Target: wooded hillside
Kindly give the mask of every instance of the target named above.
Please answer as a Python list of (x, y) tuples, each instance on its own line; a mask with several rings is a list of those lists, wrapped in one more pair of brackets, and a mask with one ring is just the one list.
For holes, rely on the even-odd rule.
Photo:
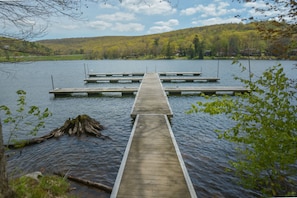
[[(205, 56), (218, 56), (222, 57), (239, 56), (248, 56), (246, 55), (259, 56), (263, 55), (280, 57), (288, 54), (289, 50), (284, 46), (288, 45), (289, 39), (285, 39), (281, 41), (275, 42), (263, 40), (258, 32), (255, 24), (222, 24), (209, 26), (184, 29), (165, 33), (142, 36), (112, 36), (88, 38), (75, 38), (39, 41), (39, 43), (52, 49), (54, 54), (58, 55), (75, 54), (84, 54), (86, 59), (114, 59), (121, 58), (125, 59), (134, 58), (171, 58), (175, 57), (198, 58), (202, 59)], [(279, 44), (285, 47), (280, 50)]]
[[(71, 38), (47, 40), (42, 40), (34, 43), (30, 43), (25, 41), (19, 41), (8, 47), (16, 51), (19, 49), (27, 48), (28, 54), (41, 55), (69, 55), (80, 54), (82, 58), (87, 59), (169, 59), (174, 58), (197, 59), (202, 59), (206, 57), (233, 57), (238, 56), (242, 57), (251, 56), (255, 56), (259, 58), (272, 58), (270, 57), (296, 59), (297, 51), (289, 48), (290, 42), (296, 38), (282, 38), (278, 40), (264, 40), (256, 29), (260, 27), (253, 23), (247, 24), (224, 24), (184, 29), (165, 33), (140, 36), (110, 36), (86, 38)], [(0, 56), (8, 56), (8, 50), (4, 48), (0, 50)], [(265, 22), (266, 26), (270, 22)]]

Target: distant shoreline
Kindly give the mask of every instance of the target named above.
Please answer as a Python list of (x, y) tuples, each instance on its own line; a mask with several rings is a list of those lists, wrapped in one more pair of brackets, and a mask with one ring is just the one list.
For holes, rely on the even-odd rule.
[[(154, 58), (143, 57), (133, 58), (110, 59), (86, 59), (84, 55), (85, 54), (78, 54), (74, 55), (63, 55), (43, 56), (26, 56), (10, 57), (8, 60), (7, 57), (0, 57), (0, 63), (6, 63), (25, 62), (46, 61), (64, 61), (69, 60), (67, 61), (74, 60), (232, 60), (236, 59), (245, 60), (251, 59), (252, 60), (281, 60), (275, 57), (264, 57), (266, 56), (257, 57), (253, 56), (249, 57), (239, 56), (241, 57), (204, 57), (204, 59), (189, 59), (186, 57), (173, 57), (170, 59), (160, 57)], [(297, 60), (297, 57), (292, 57), (289, 59), (281, 59), (284, 60)]]

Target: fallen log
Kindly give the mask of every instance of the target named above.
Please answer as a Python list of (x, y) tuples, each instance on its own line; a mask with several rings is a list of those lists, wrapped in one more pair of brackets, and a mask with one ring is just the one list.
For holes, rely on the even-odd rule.
[(108, 193), (111, 193), (112, 191), (112, 187), (99, 183), (90, 181), (85, 179), (78, 178), (74, 176), (70, 175), (66, 175), (58, 172), (55, 172), (54, 174), (68, 179), (73, 181), (76, 182), (92, 187), (94, 187), (98, 189), (102, 190)]
[(13, 148), (17, 148), (26, 146), (43, 142), (44, 141), (54, 137), (57, 138), (65, 134), (67, 134), (71, 136), (74, 135), (78, 136), (85, 135), (89, 135), (97, 137), (104, 139), (109, 139), (109, 137), (108, 136), (104, 136), (101, 132), (104, 128), (99, 122), (89, 116), (85, 114), (81, 115), (79, 115), (75, 118), (66, 120), (63, 125), (59, 128), (55, 129), (48, 134), (45, 135), (41, 137), (34, 138), (27, 140), (21, 140), (14, 144), (6, 144), (5, 146), (12, 149)]

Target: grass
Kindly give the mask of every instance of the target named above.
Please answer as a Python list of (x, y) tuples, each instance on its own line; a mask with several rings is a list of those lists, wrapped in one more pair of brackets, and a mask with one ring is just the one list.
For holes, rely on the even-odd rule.
[(84, 55), (82, 54), (77, 54), (75, 55), (60, 55), (42, 56), (23, 56), (13, 57), (9, 57), (9, 59), (6, 58), (8, 57), (0, 57), (0, 62), (20, 62), (37, 61), (51, 61), (68, 60), (82, 60), (84, 59)]
[(52, 198), (56, 197), (63, 198), (69, 198), (74, 196), (69, 194), (70, 185), (67, 181), (67, 180), (61, 177), (52, 175), (50, 176), (46, 176), (46, 175), (39, 178), (39, 181), (29, 177), (23, 176), (14, 180), (10, 181), (10, 185), (15, 192), (17, 198), (29, 197), (32, 198)]

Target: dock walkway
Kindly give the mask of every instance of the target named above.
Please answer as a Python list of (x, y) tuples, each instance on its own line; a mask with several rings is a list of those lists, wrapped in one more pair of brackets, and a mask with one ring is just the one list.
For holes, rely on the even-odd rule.
[(147, 73), (144, 77), (144, 78), (140, 86), (135, 99), (131, 114), (131, 117), (135, 119), (138, 114), (164, 114), (170, 117), (173, 115), (171, 108), (169, 104), (168, 99), (165, 92), (164, 93), (163, 87), (159, 78), (158, 74), (154, 73)]
[(144, 78), (141, 84), (134, 103), (131, 115), (135, 120), (133, 128), (123, 158), (111, 196), (113, 198), (145, 198), (160, 197), (164, 198), (197, 197), (194, 189), (173, 134), (168, 118), (173, 115), (165, 93), (161, 84), (158, 74), (145, 74)]

